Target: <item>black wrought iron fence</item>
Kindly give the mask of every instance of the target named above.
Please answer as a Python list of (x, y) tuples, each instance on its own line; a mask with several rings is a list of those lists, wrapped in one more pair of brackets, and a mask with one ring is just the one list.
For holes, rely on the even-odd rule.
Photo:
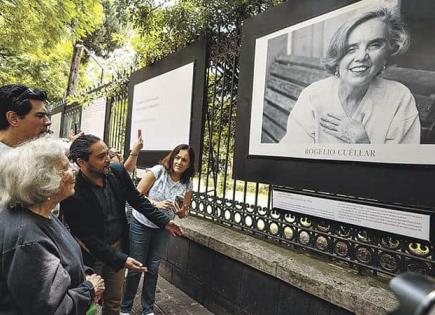
[(113, 147), (117, 149), (121, 152), (123, 152), (124, 148), (126, 134), (126, 130), (128, 107), (128, 95), (127, 86), (128, 85), (124, 84), (123, 88), (115, 94), (108, 97), (107, 99), (109, 112), (109, 116), (108, 123), (106, 129), (105, 140), (109, 147)]

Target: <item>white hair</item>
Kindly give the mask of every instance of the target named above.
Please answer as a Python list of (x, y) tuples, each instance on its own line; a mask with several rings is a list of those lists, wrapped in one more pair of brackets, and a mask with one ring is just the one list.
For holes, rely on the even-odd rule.
[(372, 19), (378, 19), (386, 24), (388, 31), (387, 40), (389, 48), (389, 56), (385, 59), (387, 59), (391, 56), (396, 56), (403, 55), (408, 50), (410, 43), (410, 36), (401, 18), (400, 13), (396, 8), (382, 7), (378, 7), (362, 13), (354, 17), (343, 24), (336, 30), (332, 37), (327, 50), (326, 57), (323, 61), (324, 66), (329, 73), (334, 75), (341, 60), (346, 53), (348, 37), (354, 28)]
[(13, 207), (19, 205), (25, 207), (29, 207), (39, 205), (58, 192), (60, 187), (61, 181), (60, 165), (62, 158), (66, 157), (67, 149), (64, 142), (49, 136), (45, 136), (40, 138), (26, 142), (15, 148), (8, 150), (0, 155), (0, 203), (7, 207)]

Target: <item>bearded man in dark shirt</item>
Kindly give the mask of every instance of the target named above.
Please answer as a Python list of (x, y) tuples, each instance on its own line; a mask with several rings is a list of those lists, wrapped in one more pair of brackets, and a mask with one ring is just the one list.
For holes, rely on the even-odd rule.
[(103, 298), (103, 315), (119, 314), (125, 268), (131, 269), (145, 273), (146, 269), (142, 263), (128, 256), (128, 226), (125, 211), (125, 202), (128, 201), (131, 206), (143, 214), (158, 226), (166, 229), (173, 236), (181, 235), (182, 231), (176, 223), (170, 220), (166, 214), (156, 208), (142, 195), (137, 191), (129, 175), (121, 164), (111, 164), (107, 145), (98, 137), (91, 135), (81, 135), (70, 146), (70, 158), (79, 166), (80, 171), (76, 178), (75, 194), (61, 203), (61, 213), (64, 217), (67, 224), (81, 245), (84, 258), (86, 263), (94, 268), (96, 272), (104, 278), (106, 287)]

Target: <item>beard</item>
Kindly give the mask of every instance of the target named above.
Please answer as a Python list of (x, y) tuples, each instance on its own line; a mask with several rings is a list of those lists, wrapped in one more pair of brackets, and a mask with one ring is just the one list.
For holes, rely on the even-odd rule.
[(103, 177), (109, 174), (110, 172), (111, 171), (109, 165), (107, 168), (105, 167), (101, 169), (95, 167), (89, 164), (88, 169), (89, 173), (90, 173), (95, 176)]

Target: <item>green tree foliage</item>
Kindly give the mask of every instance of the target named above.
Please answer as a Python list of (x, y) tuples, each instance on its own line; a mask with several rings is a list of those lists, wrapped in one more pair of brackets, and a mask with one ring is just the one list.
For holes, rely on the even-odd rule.
[[(130, 19), (139, 35), (133, 40), (133, 45), (138, 53), (139, 65), (143, 66), (155, 62), (202, 37), (207, 36), (211, 46), (219, 44), (220, 38), (227, 38), (236, 37), (240, 34), (242, 22), (246, 19), (263, 11), (267, 8), (283, 2), (280, 0), (184, 0), (164, 1), (157, 5), (154, 1), (123, 0), (121, 9), (129, 11)], [(172, 6), (167, 6), (168, 1)]]
[(79, 39), (84, 37), (99, 26), (102, 20), (103, 12), (101, 1), (87, 0), (49, 0), (45, 1), (31, 0), (0, 0), (0, 85), (19, 82), (32, 86), (37, 86), (47, 90), (51, 98), (61, 97), (65, 92), (72, 52), (72, 43)]
[(129, 27), (127, 11), (125, 10), (120, 10), (117, 1), (105, 0), (102, 3), (104, 13), (102, 25), (84, 38), (83, 43), (86, 47), (94, 52), (98, 56), (105, 58), (107, 58), (111, 52), (120, 47), (126, 42), (128, 35)]

